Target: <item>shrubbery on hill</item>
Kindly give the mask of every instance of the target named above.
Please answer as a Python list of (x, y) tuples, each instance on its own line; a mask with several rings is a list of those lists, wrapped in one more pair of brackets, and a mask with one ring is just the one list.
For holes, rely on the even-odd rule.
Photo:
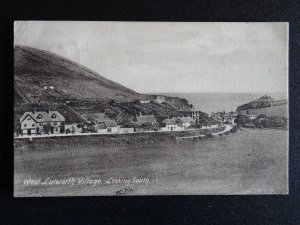
[(242, 126), (246, 124), (247, 123), (251, 123), (251, 120), (248, 116), (240, 114), (238, 115), (237, 116), (234, 122), (238, 125)]
[(265, 115), (259, 115), (257, 118), (252, 121), (255, 126), (261, 128), (273, 128), (282, 127), (286, 127), (288, 123), (287, 118), (283, 117), (279, 117), (273, 116), (269, 117)]
[(246, 115), (242, 115), (240, 114), (236, 117), (235, 122), (236, 124), (240, 126), (249, 126), (249, 125), (253, 126), (253, 125), (257, 128), (274, 128), (287, 127), (288, 123), (288, 122), (287, 118), (283, 117), (271, 116), (267, 116), (262, 114), (260, 115), (256, 118), (252, 120)]

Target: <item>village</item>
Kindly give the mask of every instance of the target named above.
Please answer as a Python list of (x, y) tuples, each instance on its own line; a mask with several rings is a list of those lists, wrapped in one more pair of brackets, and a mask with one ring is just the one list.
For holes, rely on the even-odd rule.
[[(282, 100), (276, 101), (265, 95), (258, 100), (252, 102), (266, 100), (267, 103), (271, 102), (269, 107), (254, 109), (248, 109), (240, 108), (235, 112), (213, 112), (209, 115), (197, 109), (191, 104), (183, 106), (179, 106), (177, 110), (177, 116), (168, 115), (168, 118), (157, 118), (154, 113), (150, 114), (140, 112), (132, 116), (124, 118), (119, 114), (113, 118), (108, 113), (100, 112), (78, 113), (73, 109), (71, 110), (81, 118), (81, 122), (76, 122), (65, 119), (69, 114), (62, 115), (58, 110), (39, 110), (27, 111), (23, 113), (19, 120), (18, 128), (14, 133), (15, 138), (47, 137), (56, 136), (81, 135), (121, 134), (145, 133), (156, 132), (180, 132), (200, 130), (204, 130), (210, 133), (216, 134), (221, 131), (225, 132), (234, 127), (236, 123), (247, 128), (280, 127), (286, 127), (286, 121), (281, 118), (286, 113), (284, 109), (286, 102)], [(139, 103), (143, 105), (150, 104), (151, 100), (140, 100)], [(164, 100), (158, 97), (157, 104), (163, 104)]]
[[(117, 134), (124, 134), (150, 132), (176, 132), (201, 129), (210, 130), (216, 128), (220, 129), (224, 127), (224, 124), (234, 124), (234, 118), (236, 117), (236, 113), (212, 113), (211, 117), (205, 117), (210, 119), (208, 120), (201, 116), (203, 113), (192, 106), (189, 107), (181, 108), (177, 110), (179, 116), (167, 118), (161, 121), (156, 118), (154, 114), (144, 114), (140, 113), (132, 117), (129, 124), (119, 123), (117, 119), (110, 118), (106, 113), (101, 112), (82, 114), (80, 115), (85, 122), (77, 123), (66, 123), (65, 117), (58, 111), (49, 109), (46, 111), (40, 111), (34, 110), (33, 112), (29, 111), (25, 112), (20, 118), (19, 131), (14, 133), (16, 138), (41, 137), (76, 135)], [(147, 104), (147, 101), (143, 101), (143, 104)]]

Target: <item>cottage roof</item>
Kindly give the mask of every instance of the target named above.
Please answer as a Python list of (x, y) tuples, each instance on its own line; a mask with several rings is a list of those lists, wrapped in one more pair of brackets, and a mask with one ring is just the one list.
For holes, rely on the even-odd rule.
[(49, 122), (51, 121), (51, 117), (50, 116), (47, 112), (43, 111), (36, 111), (34, 114), (34, 115), (38, 122)]
[(35, 112), (25, 112), (20, 119), (20, 122), (23, 122), (26, 117), (29, 116), (35, 121), (39, 123), (40, 122), (61, 122), (65, 121), (65, 118), (57, 111), (51, 111), (48, 113), (45, 111), (37, 111)]
[(113, 120), (105, 120), (104, 123), (106, 127), (117, 127), (117, 123)]
[(210, 124), (213, 125), (221, 124), (221, 122), (217, 120), (213, 119), (211, 119)]
[(161, 122), (165, 124), (168, 125), (175, 125), (176, 123), (176, 119), (174, 118), (170, 119), (166, 119)]
[(156, 123), (156, 117), (155, 119), (154, 115), (139, 115), (141, 116), (137, 116), (137, 121), (140, 123), (148, 123), (146, 122), (151, 123)]
[(56, 122), (65, 121), (65, 118), (57, 111), (50, 111), (48, 115), (50, 116), (51, 120), (52, 121)]
[(189, 117), (180, 117), (179, 120), (181, 123), (188, 123), (195, 122), (195, 120), (193, 118)]
[(106, 127), (105, 123), (101, 122), (101, 123), (96, 124), (97, 129), (106, 129)]
[(81, 116), (85, 119), (89, 121), (101, 122), (105, 122), (103, 121), (107, 120), (107, 115), (104, 113), (91, 113), (89, 114), (82, 114)]
[(35, 115), (31, 112), (26, 112), (21, 116), (20, 120), (21, 124), (27, 116), (30, 116), (34, 121), (38, 122), (36, 118), (35, 119)]

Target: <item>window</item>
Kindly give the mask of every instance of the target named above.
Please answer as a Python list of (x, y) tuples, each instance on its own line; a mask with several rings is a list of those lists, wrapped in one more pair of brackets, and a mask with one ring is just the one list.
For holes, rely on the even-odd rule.
[(43, 123), (39, 123), (40, 126), (43, 126)]
[(56, 118), (56, 114), (54, 114), (50, 117), (52, 118)]
[(42, 115), (40, 113), (37, 117), (38, 119), (42, 119)]
[(24, 127), (27, 127), (27, 125), (28, 124), (24, 123)]
[(107, 128), (107, 132), (112, 132), (112, 129), (111, 128)]
[(31, 120), (30, 116), (29, 118), (28, 116), (27, 120)]
[(36, 124), (32, 124), (32, 127), (36, 126), (34, 125)]
[(57, 122), (53, 122), (53, 125), (57, 125)]
[(58, 132), (58, 128), (55, 128), (55, 131)]

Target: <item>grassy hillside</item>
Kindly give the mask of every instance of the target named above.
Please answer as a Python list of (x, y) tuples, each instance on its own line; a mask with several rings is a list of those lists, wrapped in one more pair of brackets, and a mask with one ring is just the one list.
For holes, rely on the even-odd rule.
[(285, 105), (287, 104), (287, 100), (283, 99), (284, 100), (275, 100), (272, 98), (268, 96), (262, 96), (262, 97), (258, 99), (245, 104), (239, 106), (236, 111), (238, 112), (242, 110), (255, 109), (260, 109), (268, 107), (275, 106)]
[[(45, 102), (82, 101), (107, 101), (111, 99), (120, 102), (130, 101), (136, 99), (143, 99), (146, 97), (139, 94), (94, 72), (72, 61), (52, 53), (28, 47), (20, 46), (15, 46), (15, 62), (14, 66), (15, 72), (15, 88), (18, 96), (21, 96), (22, 101), (36, 102), (38, 101)], [(44, 90), (42, 85), (54, 86), (54, 90)], [(18, 102), (20, 97), (17, 97)]]
[[(25, 111), (42, 110), (50, 108), (53, 109), (59, 109), (64, 112), (66, 111), (66, 120), (70, 122), (77, 122), (79, 119), (69, 110), (75, 110), (78, 114), (100, 112), (106, 112), (112, 119), (120, 115), (125, 118), (129, 118), (139, 113), (148, 114), (154, 114), (159, 120), (172, 116), (176, 116), (179, 106), (189, 105), (187, 100), (176, 97), (165, 97), (166, 101), (160, 104), (155, 101), (156, 95), (146, 95), (138, 93), (106, 78), (77, 63), (55, 54), (41, 50), (23, 46), (15, 46), (14, 52), (15, 56), (15, 62), (14, 66), (15, 74), (15, 86), (14, 90), (15, 100), (15, 119), (21, 116)], [(151, 102), (143, 105), (139, 100), (151, 100)], [(47, 85), (47, 89), (43, 88)]]

